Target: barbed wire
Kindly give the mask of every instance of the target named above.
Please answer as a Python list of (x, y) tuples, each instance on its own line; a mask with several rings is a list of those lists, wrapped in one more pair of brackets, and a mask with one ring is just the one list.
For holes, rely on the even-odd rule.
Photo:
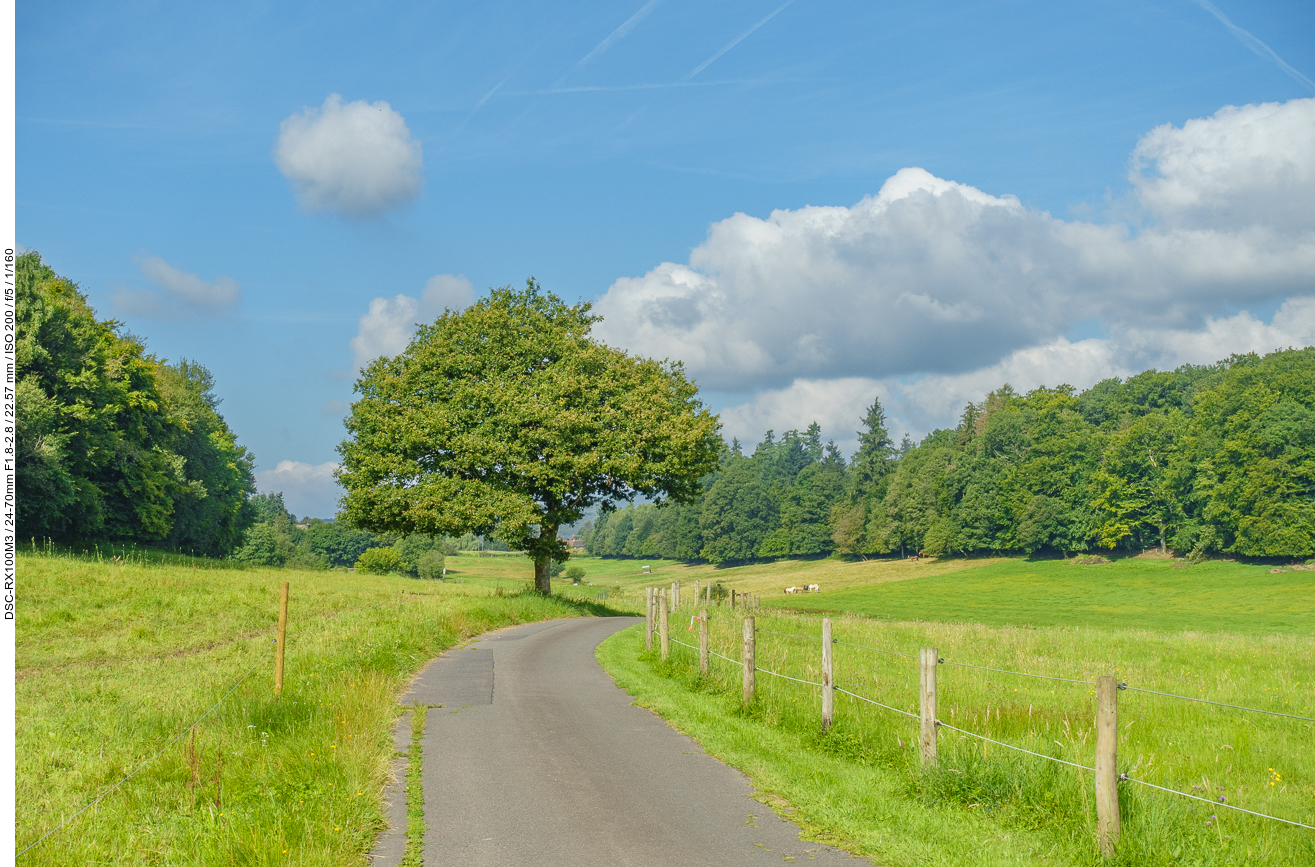
[(255, 670), (264, 659), (270, 648), (278, 643), (275, 637), (247, 671), (229, 690), (197, 719), (153, 755), (143, 761), (121, 780), (113, 785), (99, 796), (19, 852), (16, 857), (20, 857), (66, 826), (85, 812), (98, 804), (189, 733), (223, 703)]

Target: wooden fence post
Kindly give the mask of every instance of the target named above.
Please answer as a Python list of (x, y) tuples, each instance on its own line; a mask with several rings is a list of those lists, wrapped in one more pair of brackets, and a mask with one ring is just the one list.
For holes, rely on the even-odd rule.
[(750, 616), (745, 616), (743, 626), (743, 680), (742, 703), (746, 707), (753, 701), (755, 690), (755, 675), (756, 671), (755, 654), (755, 631), (754, 618)]
[(700, 635), (699, 639), (700, 669), (701, 673), (706, 675), (709, 671), (709, 616), (707, 607), (700, 610)]
[(676, 608), (678, 593), (678, 584), (673, 581), (667, 598), (669, 611), (674, 612)]
[(661, 657), (663, 661), (667, 661), (669, 654), (669, 610), (666, 590), (662, 590), (662, 596), (659, 623)]
[(922, 648), (920, 660), (920, 743), (922, 766), (933, 767), (937, 764), (937, 687), (936, 682), (938, 659), (938, 652), (936, 648)]
[(286, 633), (289, 597), (289, 582), (282, 582), (278, 627), (275, 672), (275, 682), (274, 691), (276, 700), (280, 697), (283, 688), (286, 641)]
[(697, 604), (700, 599), (700, 587), (701, 587), (699, 579), (695, 579), (694, 586), (693, 601)]
[(710, 581), (709, 582), (706, 589), (706, 601), (709, 605), (713, 602), (713, 588), (714, 582)]
[(654, 604), (654, 587), (646, 587), (646, 609), (645, 632), (645, 651), (651, 651), (652, 646)]
[(1118, 682), (1114, 676), (1100, 676), (1097, 681), (1095, 788), (1098, 825), (1098, 839), (1102, 857), (1109, 858), (1114, 856), (1120, 832), (1120, 810), (1117, 786), (1117, 702)]
[(674, 592), (672, 608), (673, 612), (679, 608), (681, 603), (681, 583), (678, 581), (673, 584)]
[(833, 722), (833, 703), (834, 693), (833, 660), (832, 623), (831, 618), (822, 618), (822, 727), (824, 732), (829, 730)]
[(731, 589), (730, 594), (730, 604), (732, 609), (736, 609), (736, 598), (737, 592), (735, 589)]

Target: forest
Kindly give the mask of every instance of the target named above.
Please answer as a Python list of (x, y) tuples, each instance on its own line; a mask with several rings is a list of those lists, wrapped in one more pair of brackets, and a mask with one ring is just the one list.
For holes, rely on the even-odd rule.
[(1151, 548), (1193, 557), (1224, 555), (1263, 558), (1315, 556), (1315, 347), (1256, 355), (1236, 355), (1221, 362), (1102, 381), (1082, 393), (1066, 385), (1019, 394), (1006, 384), (964, 409), (958, 427), (933, 431), (919, 442), (892, 443), (881, 404), (875, 399), (861, 422), (858, 451), (847, 462), (832, 442), (823, 444), (817, 424), (776, 437), (770, 430), (750, 455), (732, 441), (715, 472), (704, 478), (702, 496), (693, 504), (634, 504), (602, 515), (581, 532), (590, 553), (607, 557), (656, 557), (724, 563), (829, 556), (965, 556), (1004, 553), (1070, 555), (1080, 552), (1140, 552)]
[(212, 376), (202, 365), (184, 358), (171, 364), (148, 353), (143, 342), (115, 320), (100, 321), (75, 283), (54, 273), (34, 250), (16, 257), (16, 440), (17, 534), (20, 540), (49, 539), (59, 542), (111, 541), (141, 543), (208, 556), (225, 556), (237, 547), (257, 514), (247, 498), (255, 491), (252, 458), (222, 418)]

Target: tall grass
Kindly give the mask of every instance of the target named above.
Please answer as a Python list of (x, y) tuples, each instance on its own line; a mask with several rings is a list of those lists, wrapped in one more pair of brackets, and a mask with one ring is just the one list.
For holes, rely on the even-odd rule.
[[(257, 671), (189, 735), (93, 808), (20, 858), (21, 865), (170, 864), (313, 865), (360, 864), (384, 824), (381, 803), (395, 748), (391, 734), (399, 691), (423, 662), (463, 639), (503, 625), (605, 611), (598, 605), (386, 576), (259, 569), (214, 569), (211, 561), (155, 557), (69, 556), (27, 551), (19, 559), (20, 605), (17, 638), (17, 840), (20, 851), (99, 795), (193, 722), (255, 664)], [(276, 627), (279, 585), (292, 582), (285, 686), (281, 700), (273, 700), (270, 643)]]
[[(792, 802), (813, 830), (890, 864), (951, 864), (995, 838), (971, 863), (1098, 864), (1091, 774), (941, 729), (939, 768), (923, 772), (917, 754), (917, 721), (838, 693), (833, 730), (821, 733), (819, 689), (759, 672), (757, 701), (746, 711), (739, 708), (741, 668), (713, 657), (709, 676), (698, 675), (696, 652), (675, 643), (668, 664), (642, 651), (642, 636), (630, 630), (611, 639), (599, 656), (624, 686), (715, 750), (724, 733), (744, 724), (772, 732), (724, 742), (722, 755)], [(916, 657), (919, 647), (934, 646), (948, 663), (939, 667), (939, 718), (954, 726), (1090, 768), (1094, 762), (1094, 687), (959, 667), (954, 662), (1089, 681), (1105, 673), (1145, 688), (1314, 717), (1315, 641), (1307, 637), (1099, 630), (1075, 627), (1025, 628), (949, 623), (882, 623), (846, 614), (834, 620), (836, 684), (852, 692), (916, 714), (918, 673)], [(1119, 769), (1133, 777), (1261, 812), (1315, 825), (1315, 778), (1311, 763), (1314, 724), (1130, 692), (1120, 692)], [(1119, 784), (1125, 829), (1115, 864), (1315, 864), (1315, 833), (1125, 783)], [(820, 681), (820, 616), (758, 610), (757, 666), (806, 680)], [(710, 627), (713, 650), (741, 659), (742, 614), (714, 607)], [(673, 620), (679, 640), (698, 645), (685, 613)], [(794, 747), (768, 746), (773, 737), (792, 739)], [(822, 764), (799, 761), (802, 752)]]

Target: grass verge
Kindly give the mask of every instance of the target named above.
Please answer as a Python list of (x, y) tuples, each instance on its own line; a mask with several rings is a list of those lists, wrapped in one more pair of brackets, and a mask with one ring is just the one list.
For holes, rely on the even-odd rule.
[(410, 720), (412, 740), (408, 753), (408, 765), (406, 779), (406, 806), (407, 820), (405, 852), (400, 867), (422, 867), (425, 826), (424, 813), (424, 798), (422, 780), (423, 758), (423, 735), (429, 705), (417, 704), (413, 707)]
[[(75, 557), (26, 553), (18, 559), (20, 602), (17, 636), (16, 840), (21, 851), (113, 785), (194, 722), (253, 665), (259, 666), (194, 732), (144, 767), (132, 780), (19, 859), (21, 865), (154, 864), (360, 865), (384, 824), (381, 800), (395, 750), (391, 730), (400, 709), (395, 698), (421, 664), (459, 641), (502, 626), (553, 618), (609, 613), (597, 604), (391, 577), (328, 572), (215, 568), (213, 561)], [(286, 580), (292, 585), (284, 692), (279, 701), (272, 696), (273, 657), (269, 650), (277, 619), (279, 585)]]
[[(613, 635), (599, 648), (598, 659), (626, 690), (716, 756), (745, 772), (771, 802), (818, 840), (842, 846), (884, 865), (1094, 865), (1104, 863), (1097, 852), (1091, 774), (1016, 753), (942, 730), (939, 770), (925, 773), (918, 765), (915, 721), (837, 694), (835, 727), (821, 734), (818, 689), (758, 673), (758, 698), (748, 710), (739, 708), (739, 667), (714, 658), (709, 676), (699, 676), (694, 651), (675, 644), (669, 663), (643, 650), (641, 627)], [(1159, 633), (1065, 628), (1037, 629), (937, 623), (880, 623), (849, 615), (836, 621), (836, 683), (894, 707), (917, 711), (915, 661), (863, 648), (915, 654), (919, 646), (936, 646), (947, 660), (1087, 680), (1108, 672), (1150, 688), (1311, 715), (1315, 641), (1305, 637)], [(1312, 723), (1253, 715), (1147, 695), (1120, 694), (1120, 769), (1137, 778), (1314, 825), (1315, 779), (1310, 775)], [(1124, 783), (1120, 787), (1125, 830), (1115, 865), (1285, 865), (1315, 862), (1315, 834)], [(953, 725), (1051, 756), (1091, 767), (1094, 756), (1094, 697), (1089, 686), (1026, 679), (945, 665), (940, 672), (940, 717)], [(819, 681), (818, 617), (759, 610), (758, 666), (795, 677)], [(712, 649), (737, 659), (741, 618), (724, 609), (712, 609)]]

